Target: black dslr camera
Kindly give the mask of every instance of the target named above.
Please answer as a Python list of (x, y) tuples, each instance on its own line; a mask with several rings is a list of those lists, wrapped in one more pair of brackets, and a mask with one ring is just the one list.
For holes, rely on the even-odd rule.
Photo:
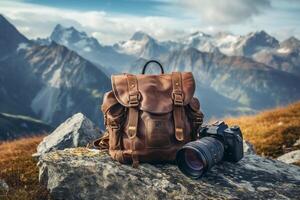
[(177, 152), (176, 159), (179, 169), (185, 174), (193, 178), (199, 178), (209, 170), (209, 169), (222, 160), (232, 162), (237, 162), (243, 158), (243, 137), (240, 128), (237, 126), (230, 127), (222, 121), (218, 121), (211, 125), (202, 126), (199, 132), (200, 139), (186, 144)]

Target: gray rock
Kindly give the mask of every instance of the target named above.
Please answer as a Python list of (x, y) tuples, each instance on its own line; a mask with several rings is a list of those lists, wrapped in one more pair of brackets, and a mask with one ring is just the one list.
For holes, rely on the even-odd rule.
[(300, 146), (300, 138), (292, 145), (295, 146)]
[(236, 164), (224, 162), (215, 167), (200, 180), (193, 180), (187, 177), (179, 171), (176, 165), (159, 165), (141, 164), (137, 170), (128, 165), (122, 165), (112, 160), (105, 151), (92, 150), (84, 148), (76, 148), (52, 152), (42, 155), (38, 164), (40, 172), (40, 181), (47, 186), (50, 191), (50, 195), (55, 199), (107, 199), (111, 200), (116, 199), (222, 199), (297, 199), (300, 195), (300, 167), (289, 165), (279, 161), (263, 158), (254, 154), (245, 154), (244, 158)]
[(292, 151), (281, 156), (276, 159), (286, 163), (290, 164), (298, 162), (300, 162), (300, 150), (296, 150)]
[(38, 145), (37, 149), (37, 153), (32, 156), (37, 157), (44, 153), (46, 153), (55, 150), (61, 150), (66, 148), (79, 147), (84, 147), (90, 142), (100, 137), (100, 130), (96, 128), (96, 126), (87, 118), (81, 113), (77, 113), (68, 119), (60, 125), (49, 135), (44, 138), (42, 142)]
[(9, 191), (9, 187), (7, 183), (2, 179), (0, 179), (0, 196), (1, 198), (1, 193), (7, 193)]
[(254, 151), (254, 146), (249, 142), (244, 140), (243, 142), (243, 146), (244, 154), (256, 154), (255, 149)]

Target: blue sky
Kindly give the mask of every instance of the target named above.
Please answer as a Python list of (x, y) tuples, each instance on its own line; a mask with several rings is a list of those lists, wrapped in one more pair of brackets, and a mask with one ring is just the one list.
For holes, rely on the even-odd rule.
[(29, 0), (25, 2), (44, 5), (63, 8), (88, 11), (93, 10), (99, 10), (107, 12), (122, 13), (138, 15), (142, 16), (153, 15), (167, 15), (161, 11), (160, 13), (160, 8), (164, 6), (171, 6), (171, 1), (155, 0), (87, 0), (89, 1), (81, 0)]
[(54, 26), (59, 23), (65, 26), (72, 26), (95, 37), (101, 42), (107, 44), (111, 44), (118, 41), (127, 39), (136, 31), (144, 31), (160, 40), (174, 39), (196, 31), (201, 31), (212, 34), (221, 31), (231, 32), (235, 34), (245, 34), (249, 32), (260, 30), (264, 30), (281, 40), (293, 35), (300, 38), (300, 0), (15, 0), (0, 0), (0, 13), (6, 17), (24, 34), (30, 38), (45, 37), (49, 36)]

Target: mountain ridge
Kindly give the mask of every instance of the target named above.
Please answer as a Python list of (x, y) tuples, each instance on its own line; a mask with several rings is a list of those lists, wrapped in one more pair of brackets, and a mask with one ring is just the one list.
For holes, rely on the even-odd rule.
[[(67, 117), (73, 114), (80, 111), (84, 113), (96, 122), (96, 121), (104, 119), (97, 108), (103, 97), (104, 92), (110, 89), (110, 81), (106, 74), (101, 70), (102, 66), (96, 65), (80, 56), (74, 51), (70, 50), (66, 47), (53, 42), (47, 45), (40, 45), (26, 39), (27, 43), (21, 43), (17, 44), (11, 53), (0, 60), (0, 101), (1, 99), (0, 111), (15, 114), (20, 114), (32, 116), (43, 120), (53, 125), (58, 124)], [(18, 34), (17, 29), (13, 29), (16, 33), (13, 34)], [(10, 23), (6, 26), (12, 26)], [(100, 127), (104, 125), (99, 123)]]
[[(88, 117), (94, 120), (98, 120), (91, 107), (86, 106), (80, 102), (78, 95), (88, 96), (88, 101), (92, 101), (91, 105), (96, 105), (94, 98), (102, 97), (104, 92), (111, 88), (108, 76), (113, 73), (129, 72), (134, 73), (140, 73), (146, 60), (153, 58), (160, 60), (165, 67), (165, 72), (180, 71), (189, 71), (193, 72), (198, 88), (196, 95), (203, 103), (204, 109), (209, 117), (220, 117), (227, 115), (251, 114), (265, 108), (287, 104), (299, 99), (298, 74), (297, 58), (300, 56), (296, 50), (288, 54), (279, 53), (278, 41), (264, 31), (251, 32), (245, 36), (237, 36), (230, 33), (223, 32), (213, 35), (209, 35), (202, 32), (196, 32), (191, 35), (195, 38), (200, 37), (210, 38), (207, 44), (217, 45), (206, 50), (202, 50), (177, 41), (159, 41), (144, 32), (136, 32), (130, 39), (118, 44), (124, 47), (137, 50), (134, 55), (128, 55), (119, 48), (117, 44), (113, 46), (104, 46), (94, 38), (82, 31), (78, 31), (73, 27), (65, 27), (61, 25), (57, 25), (49, 38), (43, 41), (46, 44), (40, 45), (42, 39), (18, 46), (16, 51), (0, 62), (2, 74), (13, 74), (13, 69), (20, 75), (24, 73), (29, 75), (15, 79), (18, 86), (11, 89), (0, 87), (4, 104), (9, 106), (2, 106), (3, 111), (13, 113), (17, 110), (21, 110), (25, 114), (41, 117), (46, 121), (50, 122), (56, 119), (55, 124), (68, 115), (72, 114), (71, 110), (87, 109)], [(223, 49), (229, 50), (240, 42), (256, 37), (261, 38), (269, 38), (266, 42), (267, 48), (254, 47), (254, 56), (228, 55)], [(293, 38), (280, 45), (297, 46), (297, 40)], [(23, 84), (29, 86), (31, 91), (18, 93), (18, 87), (23, 88)], [(0, 75), (0, 81), (5, 80), (6, 85), (13, 85), (10, 80)], [(259, 59), (259, 55), (269, 58), (262, 53), (270, 54), (270, 60)], [(83, 78), (79, 72), (83, 67), (83, 74), (89, 74), (88, 78)], [(25, 107), (19, 100), (24, 95)], [(100, 69), (99, 75), (90, 71)], [(85, 47), (89, 47), (92, 51), (84, 51)], [(95, 84), (105, 85), (104, 89)], [(220, 106), (213, 105), (208, 102), (214, 102)], [(64, 111), (63, 115), (56, 117), (59, 113)], [(100, 112), (97, 117), (102, 119)], [(54, 102), (60, 102), (57, 107)], [(6, 68), (10, 64), (12, 69)], [(283, 60), (282, 55), (287, 56)], [(21, 66), (27, 66), (24, 70)], [(13, 107), (16, 109), (6, 110)], [(89, 84), (93, 85), (91, 89)], [(74, 103), (73, 99), (77, 99)]]
[(22, 43), (28, 43), (29, 41), (26, 37), (17, 30), (4, 16), (0, 14), (0, 28), (1, 26), (0, 33), (0, 56), (4, 56), (11, 53), (16, 50), (19, 44)]

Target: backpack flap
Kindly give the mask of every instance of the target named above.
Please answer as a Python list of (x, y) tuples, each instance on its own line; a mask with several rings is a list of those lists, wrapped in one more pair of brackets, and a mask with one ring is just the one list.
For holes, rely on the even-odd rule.
[[(172, 74), (150, 75), (144, 75), (142, 74), (138, 75), (123, 74), (119, 75), (112, 75), (112, 86), (114, 94), (116, 98), (119, 103), (126, 107), (131, 107), (130, 103), (130, 97), (129, 93), (130, 89), (130, 85), (128, 83), (128, 76), (135, 76), (137, 81), (137, 89), (139, 93), (139, 100), (138, 109), (144, 111), (156, 114), (168, 113), (174, 110), (174, 98), (172, 78)], [(181, 77), (182, 83), (181, 82), (182, 94), (182, 106), (188, 105), (192, 99), (195, 91), (195, 81), (192, 72), (183, 72), (179, 73)]]

